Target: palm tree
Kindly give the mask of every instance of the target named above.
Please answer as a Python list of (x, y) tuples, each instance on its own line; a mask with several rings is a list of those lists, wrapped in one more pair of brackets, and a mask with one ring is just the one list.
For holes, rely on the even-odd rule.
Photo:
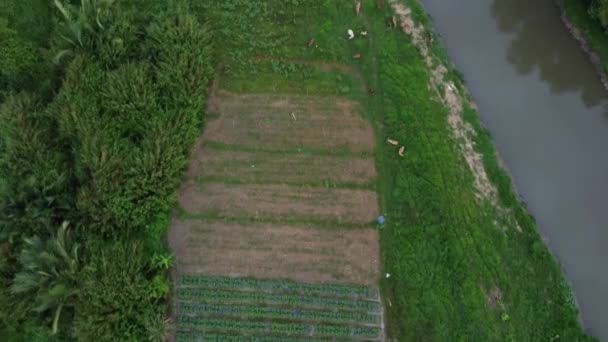
[(61, 37), (70, 47), (62, 50), (56, 55), (55, 60), (57, 62), (65, 55), (72, 53), (72, 49), (85, 47), (87, 35), (94, 35), (101, 30), (106, 29), (102, 23), (102, 18), (109, 13), (109, 10), (114, 0), (80, 0), (80, 6), (65, 5), (59, 0), (54, 0), (54, 4), (60, 13), (63, 21), (59, 24), (62, 29)]
[(33, 298), (34, 304), (33, 311), (37, 312), (54, 311), (52, 330), (54, 335), (58, 330), (58, 324), (62, 309), (67, 306), (73, 306), (76, 299), (78, 282), (78, 274), (81, 268), (81, 262), (79, 253), (80, 245), (71, 239), (68, 228), (68, 223), (64, 222), (55, 235), (44, 242), (39, 236), (24, 239), (24, 248), (19, 257), (19, 261), (23, 268), (15, 277), (11, 289), (12, 294), (19, 295), (22, 300), (28, 300), (23, 297)]

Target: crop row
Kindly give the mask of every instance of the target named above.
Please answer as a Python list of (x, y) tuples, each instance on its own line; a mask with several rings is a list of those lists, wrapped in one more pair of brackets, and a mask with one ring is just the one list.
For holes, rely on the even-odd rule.
[(371, 314), (365, 312), (343, 311), (336, 312), (332, 311), (325, 311), (295, 308), (273, 307), (267, 307), (256, 305), (236, 305), (214, 304), (204, 304), (179, 302), (179, 314), (192, 314), (204, 316), (223, 317), (237, 317), (250, 319), (254, 319), (258, 318), (263, 319), (284, 320), (301, 321), (317, 321), (337, 323), (368, 324), (379, 324), (379, 315)]
[(177, 331), (176, 338), (177, 342), (320, 342), (325, 340), (303, 339), (292, 338), (272, 337), (261, 337), (243, 336), (231, 335), (211, 334), (195, 332)]
[(273, 335), (301, 336), (314, 337), (333, 337), (374, 338), (380, 336), (380, 329), (368, 327), (355, 327), (314, 324), (292, 323), (260, 322), (207, 319), (207, 318), (179, 315), (178, 322), (180, 328), (191, 328), (200, 329), (204, 331), (223, 332), (236, 332), (250, 334)]
[(363, 301), (339, 299), (319, 297), (310, 297), (299, 295), (246, 292), (236, 292), (220, 290), (189, 288), (177, 288), (177, 298), (181, 300), (188, 300), (215, 303), (223, 303), (227, 304), (242, 303), (268, 304), (275, 305), (297, 307), (322, 308), (324, 310), (343, 310), (373, 312), (380, 312), (379, 303)]
[(378, 300), (378, 292), (374, 289), (361, 286), (351, 286), (320, 284), (314, 284), (300, 283), (283, 280), (261, 280), (241, 278), (215, 277), (210, 277), (190, 275), (181, 275), (181, 284), (185, 286), (195, 286), (219, 289), (248, 289), (258, 291), (307, 294), (306, 295), (364, 298), (374, 300)]

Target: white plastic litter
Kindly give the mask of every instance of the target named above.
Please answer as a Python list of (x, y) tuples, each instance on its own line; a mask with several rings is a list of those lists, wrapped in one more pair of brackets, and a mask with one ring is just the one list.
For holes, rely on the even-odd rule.
[(347, 32), (349, 36), (349, 40), (354, 38), (355, 36), (353, 30), (349, 29)]
[(388, 273), (386, 273), (386, 278), (390, 278), (390, 274)]

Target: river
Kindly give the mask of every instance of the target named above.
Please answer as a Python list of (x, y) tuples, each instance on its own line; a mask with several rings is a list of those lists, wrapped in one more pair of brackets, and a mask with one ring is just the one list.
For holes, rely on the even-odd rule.
[(589, 60), (561, 21), (560, 12), (553, 0), (422, 0), (452, 59), (464, 76), (468, 88), (479, 109), (481, 120), (490, 131), (499, 152), (513, 178), (516, 187), (538, 222), (541, 234), (562, 265), (576, 295), (586, 331), (604, 341), (608, 341), (608, 202), (608, 92), (604, 89)]

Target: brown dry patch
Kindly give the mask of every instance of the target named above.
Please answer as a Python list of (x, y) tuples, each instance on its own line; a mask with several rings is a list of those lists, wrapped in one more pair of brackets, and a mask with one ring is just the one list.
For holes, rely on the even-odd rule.
[(291, 150), (303, 147), (331, 150), (344, 149), (356, 152), (372, 152), (375, 142), (373, 128), (355, 112), (356, 104), (343, 99), (308, 97), (283, 97), (260, 95), (229, 95), (224, 93), (219, 107), (220, 115), (218, 119), (210, 121), (204, 137), (205, 141), (214, 141), (230, 144), (254, 146), (284, 150)]
[(342, 189), (332, 189), (292, 186), (286, 185), (242, 185), (206, 184), (202, 186), (185, 186), (178, 199), (180, 206), (189, 213), (214, 213), (224, 217), (242, 217), (265, 218), (278, 216), (296, 219), (309, 220), (322, 220), (342, 223), (363, 224), (371, 222), (379, 213), (376, 194), (374, 191)]
[(502, 299), (503, 295), (501, 290), (496, 286), (495, 285), (489, 293), (487, 293), (484, 289), (484, 293), (486, 293), (486, 297), (487, 303), (489, 307), (495, 308), (498, 306), (502, 306)]
[(465, 100), (453, 83), (446, 81), (444, 76), (449, 70), (437, 60), (430, 57), (427, 35), (422, 25), (416, 25), (411, 15), (411, 10), (406, 6), (393, 0), (391, 6), (400, 19), (402, 30), (411, 37), (413, 43), (419, 50), (427, 66), (431, 72), (431, 85), (439, 98), (449, 110), (448, 122), (451, 129), (458, 142), (463, 155), (474, 177), (474, 185), (477, 191), (478, 197), (489, 200), (495, 207), (499, 207), (496, 187), (492, 183), (489, 178), (483, 164), (483, 156), (475, 150), (474, 138), (476, 133), (470, 124), (464, 121), (462, 114)]
[(292, 279), (294, 281), (348, 284), (359, 284), (376, 288), (380, 268), (378, 236), (376, 231), (371, 229), (343, 230), (323, 230), (305, 227), (263, 224), (251, 224), (245, 225), (215, 221), (188, 221), (174, 220), (169, 238), (171, 247), (176, 254), (177, 268), (178, 272), (194, 273), (221, 276)]
[(194, 178), (237, 179), (241, 182), (256, 183), (318, 183), (326, 181), (336, 183), (367, 184), (373, 183), (376, 176), (375, 164), (372, 158), (345, 158), (296, 153), (243, 152), (207, 149), (197, 149), (193, 155), (187, 177)]

